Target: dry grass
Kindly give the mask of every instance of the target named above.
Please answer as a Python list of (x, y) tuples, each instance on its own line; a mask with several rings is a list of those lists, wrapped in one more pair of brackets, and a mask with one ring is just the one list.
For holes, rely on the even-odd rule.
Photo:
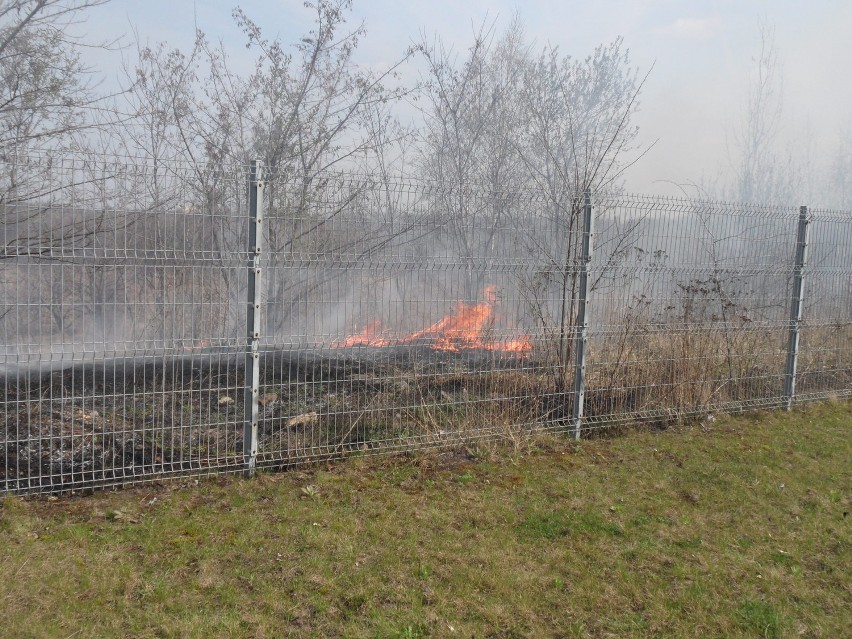
[[(677, 417), (753, 406), (779, 404), (783, 401), (787, 342), (787, 331), (781, 327), (770, 329), (745, 325), (724, 331), (711, 327), (685, 327), (669, 332), (645, 332), (644, 328), (593, 343), (587, 375), (586, 413), (603, 421), (655, 413)], [(810, 329), (799, 354), (797, 392), (814, 397), (827, 397), (835, 393), (848, 393), (852, 383), (852, 367), (847, 363), (852, 355), (852, 325), (845, 324), (826, 330)]]
[(6, 577), (0, 584), (5, 636), (14, 637), (491, 637), (841, 637), (850, 627), (850, 475), (852, 404), (837, 402), (790, 414), (770, 413), (719, 419), (710, 426), (665, 432), (631, 431), (618, 438), (574, 443), (555, 435), (527, 441), (526, 449), (495, 447), (379, 459), (356, 459), (303, 472), (295, 471), (255, 478), (175, 483), (81, 497), (7, 499), (0, 502), (0, 557)]

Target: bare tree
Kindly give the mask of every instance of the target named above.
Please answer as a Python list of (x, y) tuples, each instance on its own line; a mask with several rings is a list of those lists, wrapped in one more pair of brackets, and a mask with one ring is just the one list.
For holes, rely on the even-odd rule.
[(852, 209), (852, 134), (847, 131), (840, 133), (835, 152), (829, 168), (827, 189), (829, 196), (828, 204), (838, 208), (848, 210)]
[(420, 139), (420, 164), (423, 175), (438, 185), (437, 203), (446, 227), (451, 250), (469, 266), (464, 295), (471, 300), (481, 294), (484, 283), (482, 271), (474, 265), (496, 257), (498, 230), (513, 212), (508, 199), (501, 196), (529, 185), (518, 145), (518, 135), (524, 118), (520, 98), (529, 51), (520, 19), (516, 16), (502, 35), (497, 39), (493, 24), (484, 22), (475, 33), (473, 43), (462, 58), (439, 39), (430, 40), (424, 35), (416, 48), (427, 66), (422, 84), (423, 124)]
[(0, 0), (0, 149), (35, 142), (44, 146), (78, 131), (87, 124), (86, 110), (96, 105), (101, 98), (94, 91), (90, 69), (80, 59), (81, 40), (71, 34), (71, 27), (81, 20), (86, 10), (105, 3), (109, 0)]
[[(570, 384), (572, 351), (579, 283), (579, 246), (584, 191), (591, 190), (599, 200), (618, 189), (620, 177), (633, 160), (627, 159), (639, 130), (630, 122), (638, 106), (638, 96), (644, 82), (630, 65), (628, 53), (620, 39), (597, 47), (592, 55), (582, 61), (560, 55), (557, 49), (545, 50), (527, 72), (524, 97), (529, 117), (524, 156), (533, 181), (547, 197), (547, 214), (559, 242), (537, 245), (533, 248), (546, 257), (547, 264), (540, 275), (546, 286), (554, 286), (558, 308), (536, 310), (546, 334), (550, 335), (556, 360), (557, 388), (565, 391)], [(615, 219), (612, 228), (599, 228), (597, 251), (605, 254), (605, 266), (591, 285), (592, 291), (604, 283), (608, 270), (626, 256), (637, 220), (621, 223)]]
[(82, 63), (80, 55), (81, 40), (71, 34), (72, 27), (84, 18), (85, 11), (109, 0), (0, 0), (0, 156), (4, 161), (0, 174), (0, 201), (4, 225), (3, 252), (0, 258), (43, 255), (59, 243), (90, 237), (92, 230), (68, 220), (43, 220), (47, 205), (42, 201), (45, 186), (50, 180), (48, 161), (28, 164), (25, 183), (20, 176), (21, 165), (27, 162), (27, 149), (35, 145), (41, 150), (55, 148), (95, 122), (88, 114), (100, 101), (91, 78), (92, 70)]
[[(56, 186), (51, 177), (58, 170), (46, 151), (70, 142), (82, 131), (97, 122), (90, 113), (100, 105), (101, 96), (97, 93), (92, 70), (81, 61), (81, 46), (93, 46), (73, 34), (74, 27), (84, 20), (86, 11), (109, 0), (0, 0), (0, 172), (0, 215), (4, 224), (0, 260), (47, 259), (59, 246), (90, 246), (94, 236), (102, 227), (103, 219), (85, 219), (80, 210), (71, 210), (62, 215), (51, 204), (50, 191)], [(84, 189), (88, 180), (84, 174), (75, 175), (73, 188)], [(33, 146), (39, 150), (32, 158), (27, 153)], [(94, 45), (107, 47), (109, 43)]]
[[(127, 74), (129, 111), (134, 115), (133, 136), (125, 136), (129, 147), (140, 145), (164, 157), (183, 160), (195, 175), (190, 184), (198, 210), (221, 210), (221, 175), (229, 176), (255, 158), (263, 163), (268, 207), (266, 243), (278, 265), (286, 265), (288, 257), (311, 242), (310, 252), (318, 256), (364, 240), (355, 229), (333, 229), (335, 218), (355, 199), (359, 188), (351, 179), (348, 193), (334, 195), (340, 204), (330, 207), (316, 207), (315, 198), (328, 184), (323, 176), (333, 169), (352, 168), (378, 157), (395, 137), (387, 135), (394, 124), (386, 107), (405, 92), (400, 88), (389, 88), (402, 61), (378, 72), (360, 69), (352, 58), (365, 31), (363, 23), (351, 28), (346, 24), (352, 0), (320, 0), (305, 5), (314, 11), (314, 24), (308, 33), (293, 44), (265, 36), (263, 29), (238, 7), (232, 14), (254, 56), (250, 69), (236, 69), (227, 48), (199, 31), (192, 51), (185, 53), (160, 46), (139, 48), (138, 62)], [(295, 300), (323, 283), (323, 277), (307, 285), (282, 278), (269, 279), (270, 330), (277, 331)], [(224, 256), (243, 246), (243, 234), (235, 225), (215, 225), (209, 239)], [(226, 287), (236, 291), (237, 282), (227, 282)]]
[[(618, 189), (624, 170), (643, 153), (639, 150), (634, 156), (637, 129), (632, 123), (644, 79), (639, 78), (620, 39), (597, 48), (590, 57), (578, 60), (547, 47), (539, 56), (532, 55), (517, 17), (499, 39), (486, 23), (475, 35), (473, 44), (461, 59), (439, 41), (422, 40), (418, 48), (426, 62), (422, 164), (426, 175), (441, 184), (441, 203), (453, 248), (470, 265), (466, 295), (477, 295), (483, 273), (475, 268), (500, 252), (524, 250), (536, 255), (543, 267), (519, 283), (527, 293), (531, 316), (552, 343), (557, 385), (561, 391), (569, 387), (571, 348), (576, 318), (580, 224), (584, 191), (591, 188), (599, 198)], [(630, 239), (638, 221), (616, 221), (598, 234), (603, 240), (604, 267), (591, 285), (596, 288), (606, 284), (610, 267), (625, 258), (631, 248)], [(516, 246), (495, 246), (496, 230), (511, 222), (510, 199), (498, 196), (524, 191), (520, 197), (537, 210), (524, 223), (534, 225), (519, 233)]]
[(792, 147), (784, 148), (779, 138), (783, 113), (783, 66), (775, 40), (775, 27), (763, 22), (759, 25), (760, 47), (752, 71), (742, 120), (733, 133), (732, 163), (734, 172), (731, 183), (718, 194), (736, 201), (747, 203), (795, 203), (805, 196), (809, 181), (808, 158), (802, 159), (802, 148), (809, 152), (808, 144), (797, 144), (795, 152)]

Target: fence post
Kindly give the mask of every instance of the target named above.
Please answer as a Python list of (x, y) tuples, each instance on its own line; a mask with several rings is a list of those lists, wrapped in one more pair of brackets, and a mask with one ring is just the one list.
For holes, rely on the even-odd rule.
[(795, 392), (797, 361), (799, 346), (800, 326), (804, 296), (803, 274), (807, 259), (807, 253), (809, 233), (809, 211), (807, 206), (801, 206), (800, 210), (795, 258), (794, 275), (791, 304), (785, 380), (784, 400), (786, 411), (791, 410)]
[(248, 268), (246, 308), (247, 341), (245, 355), (244, 422), (243, 447), (245, 474), (250, 477), (255, 471), (258, 442), (259, 392), (259, 345), (261, 325), (261, 256), (262, 248), (263, 196), (262, 166), (259, 161), (252, 161), (250, 165), (248, 191), (249, 216), (247, 249), (248, 259)]
[(593, 213), (591, 199), (591, 192), (588, 188), (584, 193), (582, 250), (580, 269), (578, 312), (576, 321), (574, 395), (572, 422), (572, 428), (574, 439), (579, 441), (583, 416), (586, 372), (587, 323), (588, 283), (590, 265), (593, 249)]

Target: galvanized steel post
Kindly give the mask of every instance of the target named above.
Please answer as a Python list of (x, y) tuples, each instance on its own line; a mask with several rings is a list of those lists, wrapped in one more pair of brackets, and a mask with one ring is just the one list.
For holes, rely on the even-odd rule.
[(246, 315), (247, 338), (245, 356), (244, 423), (243, 448), (245, 473), (248, 477), (254, 473), (258, 446), (259, 392), (259, 345), (261, 326), (261, 257), (262, 251), (263, 193), (262, 167), (260, 161), (252, 161), (250, 167), (248, 194), (249, 211), (247, 252), (248, 256), (247, 300)]
[(591, 191), (587, 189), (584, 194), (583, 217), (583, 237), (582, 235), (578, 309), (576, 325), (574, 395), (572, 419), (572, 430), (575, 440), (579, 440), (583, 416), (586, 373), (586, 355), (588, 320), (587, 315), (587, 309), (589, 294), (588, 286), (589, 272), (593, 249), (593, 213), (591, 199)]
[(809, 232), (809, 212), (807, 206), (801, 206), (800, 210), (795, 258), (793, 287), (792, 292), (786, 367), (784, 397), (786, 411), (790, 411), (795, 395), (795, 389), (801, 318), (804, 297), (803, 276), (807, 260), (807, 255)]

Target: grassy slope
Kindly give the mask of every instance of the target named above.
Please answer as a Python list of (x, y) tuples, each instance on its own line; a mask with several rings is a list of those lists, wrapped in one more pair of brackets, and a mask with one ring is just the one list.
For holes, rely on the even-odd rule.
[(83, 497), (0, 501), (0, 608), (6, 637), (281, 637), (286, 636), (413, 637), (641, 636), (841, 637), (852, 623), (850, 480), (852, 404), (833, 404), (787, 415), (779, 413), (720, 419), (711, 428), (660, 433), (638, 432), (574, 445), (566, 439), (546, 438), (522, 454), (508, 449), (478, 450), (479, 458), (435, 453), (407, 458), (356, 460), (322, 469), (262, 476), (254, 480), (208, 480), (182, 487), (175, 483)]

